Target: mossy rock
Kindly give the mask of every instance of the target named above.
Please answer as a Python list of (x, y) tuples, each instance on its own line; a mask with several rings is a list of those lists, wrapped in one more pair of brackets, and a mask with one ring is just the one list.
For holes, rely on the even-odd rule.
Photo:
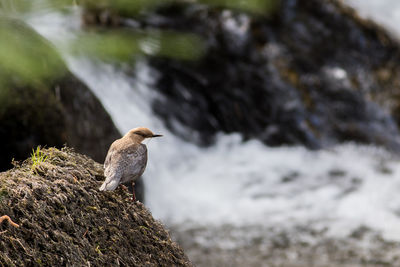
[(0, 226), (0, 266), (192, 266), (180, 247), (170, 239), (169, 235), (160, 222), (154, 220), (149, 211), (139, 202), (133, 203), (128, 192), (121, 189), (111, 192), (100, 192), (98, 188), (104, 178), (102, 166), (89, 158), (66, 148), (59, 150), (55, 148), (41, 149), (41, 153), (47, 157), (45, 161), (36, 163), (34, 167), (31, 158), (10, 170), (0, 174), (0, 216), (7, 215), (20, 226), (17, 228), (4, 221)]

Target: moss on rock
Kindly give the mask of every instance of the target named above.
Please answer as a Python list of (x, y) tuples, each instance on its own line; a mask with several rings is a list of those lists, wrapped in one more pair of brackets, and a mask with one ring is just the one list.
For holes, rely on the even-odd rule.
[(98, 188), (104, 178), (102, 166), (85, 156), (78, 154), (67, 148), (61, 150), (51, 148), (41, 150), (47, 157), (46, 161), (33, 165), (32, 159), (28, 159), (6, 172), (0, 173), (0, 215), (7, 215), (21, 227), (15, 228), (4, 221), (0, 226), (0, 266), (20, 266), (24, 265), (53, 266), (192, 266), (180, 247), (170, 239), (169, 235), (160, 222), (155, 221), (149, 211), (140, 203), (133, 203), (130, 199), (129, 193), (121, 189), (113, 192), (99, 192)]

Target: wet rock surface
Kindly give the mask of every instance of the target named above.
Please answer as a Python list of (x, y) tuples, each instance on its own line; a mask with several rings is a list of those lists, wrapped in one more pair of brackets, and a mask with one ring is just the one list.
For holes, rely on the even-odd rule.
[(181, 244), (192, 261), (197, 266), (272, 266), (303, 267), (324, 266), (328, 267), (385, 266), (396, 266), (400, 265), (399, 256), (399, 243), (386, 241), (378, 234), (365, 227), (360, 227), (349, 236), (341, 238), (330, 237), (324, 230), (317, 231), (302, 227), (285, 231), (281, 229), (265, 228), (258, 226), (237, 227), (227, 225), (218, 227), (193, 227), (184, 231), (178, 230), (182, 227), (171, 228), (171, 235)]
[(192, 266), (179, 246), (171, 240), (168, 233), (160, 223), (154, 220), (149, 211), (140, 203), (133, 203), (128, 192), (121, 189), (113, 192), (99, 192), (98, 188), (104, 179), (102, 166), (89, 158), (65, 148), (61, 150), (50, 148), (41, 151), (48, 158), (43, 162), (33, 162), (31, 158), (7, 172), (0, 173), (0, 216), (7, 215), (20, 227), (14, 227), (4, 220), (0, 225), (0, 266), (188, 266)]

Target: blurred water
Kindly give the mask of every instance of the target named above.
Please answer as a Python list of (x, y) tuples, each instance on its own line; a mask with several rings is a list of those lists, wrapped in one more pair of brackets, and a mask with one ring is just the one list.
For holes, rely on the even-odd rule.
[(392, 32), (398, 37), (400, 36), (400, 29), (398, 26), (400, 23), (400, 1), (396, 0), (345, 0), (342, 2), (346, 3), (355, 8), (360, 15), (366, 18), (369, 18), (388, 29), (388, 30)]
[[(154, 83), (157, 73), (148, 66), (145, 60), (139, 60), (136, 64), (136, 73), (133, 77), (125, 74), (123, 65), (118, 67), (98, 61), (69, 55), (64, 45), (80, 31), (79, 26), (68, 22), (78, 20), (79, 10), (75, 10), (75, 18), (53, 13), (29, 17), (28, 22), (39, 32), (54, 43), (63, 55), (71, 71), (85, 82), (100, 99), (112, 117), (122, 134), (136, 126), (146, 126), (158, 133), (164, 134), (164, 138), (153, 140), (148, 143), (149, 153), (149, 164), (145, 173), (146, 201), (154, 216), (171, 225), (214, 225), (231, 224), (239, 226), (248, 225), (278, 226), (284, 228), (305, 225), (319, 229), (327, 228), (332, 236), (344, 236), (361, 226), (366, 226), (383, 234), (386, 238), (400, 240), (400, 199), (398, 195), (400, 188), (400, 167), (398, 159), (383, 150), (373, 147), (350, 144), (338, 146), (328, 151), (309, 151), (302, 147), (288, 147), (270, 148), (255, 140), (243, 142), (238, 135), (220, 135), (215, 145), (208, 148), (201, 148), (177, 138), (165, 128), (163, 122), (154, 115), (150, 107), (153, 99), (160, 97), (154, 88)], [(368, 10), (382, 10), (381, 16), (392, 22), (397, 18), (395, 8), (377, 4), (382, 1), (359, 1), (351, 0), (352, 4), (357, 5), (367, 14)], [(400, 12), (400, 4), (392, 1), (396, 5)], [(392, 15), (385, 16), (383, 12), (388, 12)]]

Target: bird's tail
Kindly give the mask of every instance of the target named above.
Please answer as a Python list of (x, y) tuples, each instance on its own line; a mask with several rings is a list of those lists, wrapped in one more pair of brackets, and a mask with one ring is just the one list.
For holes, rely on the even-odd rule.
[(120, 179), (115, 179), (117, 178), (113, 176), (111, 177), (107, 177), (106, 179), (99, 189), (101, 191), (111, 191), (115, 190), (118, 186), (120, 181)]
[(100, 191), (104, 191), (106, 187), (106, 182), (104, 182), (99, 189)]

